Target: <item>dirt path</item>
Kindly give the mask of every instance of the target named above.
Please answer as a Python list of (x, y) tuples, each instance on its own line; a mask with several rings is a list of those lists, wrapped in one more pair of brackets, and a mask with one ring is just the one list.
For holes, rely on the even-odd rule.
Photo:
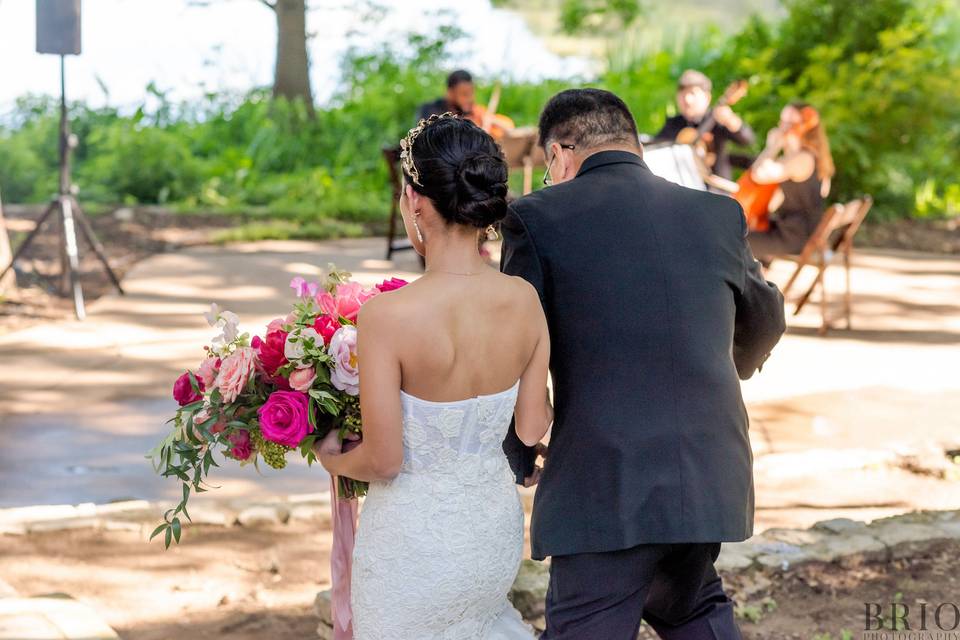
[(302, 523), (273, 528), (244, 528), (196, 527), (189, 530), (189, 542), (165, 551), (159, 543), (148, 544), (136, 532), (79, 530), (14, 537), (0, 536), (0, 575), (21, 594), (30, 595), (64, 592), (94, 607), (125, 640), (165, 640), (174, 638), (250, 640), (310, 638), (318, 625), (311, 608), (316, 593), (328, 585), (330, 535), (318, 526)]

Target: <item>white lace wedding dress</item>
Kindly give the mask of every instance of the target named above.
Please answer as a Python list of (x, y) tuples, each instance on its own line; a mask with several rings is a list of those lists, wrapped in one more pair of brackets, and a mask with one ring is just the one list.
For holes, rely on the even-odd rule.
[(520, 565), (523, 543), (523, 511), (502, 446), (515, 406), (519, 382), (505, 392), (454, 402), (429, 402), (402, 392), (404, 463), (398, 476), (389, 483), (372, 483), (361, 511), (353, 562), (352, 587), (353, 628), (355, 640), (530, 640), (535, 636), (506, 598)]

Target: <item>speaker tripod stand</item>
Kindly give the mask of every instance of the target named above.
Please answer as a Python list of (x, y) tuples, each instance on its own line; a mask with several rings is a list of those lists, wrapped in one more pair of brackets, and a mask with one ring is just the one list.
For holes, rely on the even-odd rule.
[(102, 265), (112, 283), (120, 294), (124, 294), (118, 278), (110, 266), (103, 248), (71, 189), (70, 170), (70, 152), (76, 145), (76, 137), (70, 134), (65, 97), (65, 73), (64, 56), (61, 54), (61, 103), (59, 148), (60, 154), (60, 177), (59, 192), (50, 203), (34, 228), (18, 248), (10, 262), (0, 274), (0, 279), (10, 270), (39, 234), (48, 220), (55, 215), (59, 218), (60, 260), (60, 289), (63, 294), (73, 298), (75, 313), (78, 320), (83, 320), (86, 316), (82, 287), (79, 279), (80, 255), (76, 231), (78, 226), (82, 235)]

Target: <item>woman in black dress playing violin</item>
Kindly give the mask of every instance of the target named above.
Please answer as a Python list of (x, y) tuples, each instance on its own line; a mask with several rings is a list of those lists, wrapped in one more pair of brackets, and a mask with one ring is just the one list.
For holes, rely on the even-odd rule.
[(769, 229), (762, 231), (751, 231), (748, 240), (755, 256), (764, 263), (777, 254), (798, 253), (812, 234), (820, 220), (824, 209), (824, 200), (829, 193), (831, 180), (835, 170), (825, 130), (816, 109), (802, 102), (793, 102), (781, 110), (779, 126), (769, 131), (766, 147), (750, 169), (752, 180), (759, 184), (775, 184), (780, 185), (770, 203)]

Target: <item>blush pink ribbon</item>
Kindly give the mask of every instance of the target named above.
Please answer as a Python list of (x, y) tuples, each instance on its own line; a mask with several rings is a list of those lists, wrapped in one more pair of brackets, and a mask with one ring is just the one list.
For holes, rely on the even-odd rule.
[(351, 579), (352, 561), (357, 523), (358, 499), (342, 499), (337, 497), (337, 477), (331, 477), (331, 499), (333, 534), (331, 557), (331, 606), (334, 640), (352, 640), (353, 636), (352, 624), (351, 595)]

